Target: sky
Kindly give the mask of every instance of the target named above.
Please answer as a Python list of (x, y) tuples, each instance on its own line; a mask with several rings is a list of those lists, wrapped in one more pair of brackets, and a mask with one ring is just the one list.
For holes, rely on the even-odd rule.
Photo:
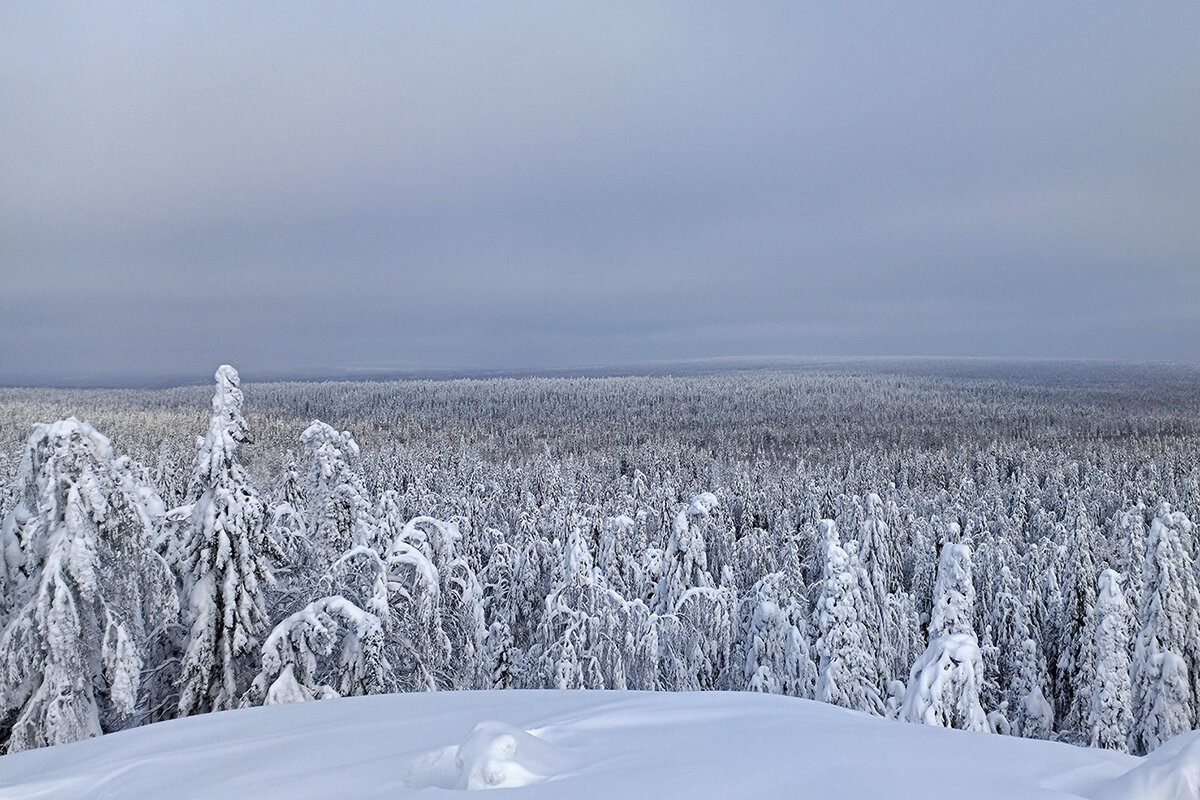
[(217, 363), (233, 363), (246, 379), (417, 369), (546, 369), (736, 356), (956, 356), (1200, 361), (1200, 3), (649, 3), (5, 3), (0, 6), (0, 383), (116, 384), (210, 377)]

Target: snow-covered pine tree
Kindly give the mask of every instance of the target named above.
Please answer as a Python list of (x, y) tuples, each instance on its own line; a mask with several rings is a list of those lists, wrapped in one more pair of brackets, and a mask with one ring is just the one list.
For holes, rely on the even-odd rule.
[(134, 468), (116, 466), (109, 440), (87, 424), (72, 418), (55, 423), (36, 425), (22, 456), (18, 505), (5, 518), (7, 560), (21, 580), (14, 588), (12, 612), (0, 636), (0, 750), (9, 752), (68, 742), (124, 728), (146, 714), (140, 687), (145, 659), (166, 625), (179, 615), (171, 572), (154, 550), (148, 502), (161, 511), (162, 502), (134, 478)]
[(1090, 694), (1087, 727), (1091, 746), (1128, 752), (1132, 721), (1132, 700), (1130, 678), (1130, 632), (1132, 625), (1132, 614), (1122, 589), (1122, 577), (1109, 568), (1099, 575), (1094, 615), (1095, 647), (1095, 684)]
[(224, 365), (217, 369), (212, 419), (206, 436), (199, 440), (191, 486), (196, 498), (191, 513), (191, 534), (186, 546), (186, 567), (191, 584), (187, 617), (190, 630), (181, 670), (179, 714), (187, 715), (236, 707), (246, 688), (258, 655), (259, 640), (269, 627), (264, 594), (273, 581), (269, 561), (275, 550), (266, 532), (265, 506), (238, 459), (238, 447), (252, 441), (241, 410), (243, 399), (238, 375), (232, 366)]

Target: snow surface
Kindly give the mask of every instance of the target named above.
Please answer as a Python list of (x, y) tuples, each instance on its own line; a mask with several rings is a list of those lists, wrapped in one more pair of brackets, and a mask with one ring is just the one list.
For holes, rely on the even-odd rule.
[(1186, 733), (1148, 758), (1048, 742), (894, 722), (816, 702), (749, 693), (667, 693), (511, 690), (370, 696), (230, 711), (180, 719), (71, 744), (0, 757), (0, 798), (263, 797), (311, 798), (440, 797), (465, 789), (490, 788), (521, 798), (930, 798), (1137, 798), (1155, 800), (1196, 797), (1200, 779), (1200, 732)]

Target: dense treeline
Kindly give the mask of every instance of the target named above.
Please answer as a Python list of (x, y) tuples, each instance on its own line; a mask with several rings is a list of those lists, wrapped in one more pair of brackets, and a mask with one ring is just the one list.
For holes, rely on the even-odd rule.
[(237, 373), (223, 366), (208, 416), (209, 388), (144, 391), (0, 390), (0, 740), (7, 751), (55, 743), (156, 720), (236, 706), (375, 692), (490, 687), (725, 689), (780, 692), (916, 721), (1145, 752), (1196, 723), (1200, 703), (1200, 612), (1194, 520), (1200, 519), (1200, 384), (1192, 370), (1073, 368), (1069, 375), (1017, 369), (1003, 375), (887, 371), (876, 366), (855, 371), (763, 372), (672, 378), (528, 379), (249, 385), (246, 413)]

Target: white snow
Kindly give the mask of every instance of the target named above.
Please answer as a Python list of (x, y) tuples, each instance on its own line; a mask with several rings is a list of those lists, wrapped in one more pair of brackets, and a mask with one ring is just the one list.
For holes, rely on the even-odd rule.
[(370, 696), (229, 711), (180, 719), (75, 743), (0, 757), (0, 798), (263, 797), (312, 798), (438, 797), (453, 789), (504, 788), (521, 798), (930, 798), (1149, 798), (1159, 800), (1195, 797), (1200, 780), (1200, 731), (1183, 735), (1148, 758), (1055, 743), (901, 723), (810, 701), (751, 693), (665, 693), (507, 690)]
[(404, 783), (410, 788), (438, 787), (450, 789), (477, 790), (526, 786), (559, 776), (571, 769), (574, 763), (571, 753), (548, 742), (535, 734), (498, 721), (489, 720), (477, 724), (461, 744), (438, 748), (412, 761)]
[(1192, 732), (1176, 737), (1147, 756), (1139, 766), (1101, 788), (1096, 795), (1096, 800), (1174, 800), (1178, 798), (1200, 798), (1200, 732)]

